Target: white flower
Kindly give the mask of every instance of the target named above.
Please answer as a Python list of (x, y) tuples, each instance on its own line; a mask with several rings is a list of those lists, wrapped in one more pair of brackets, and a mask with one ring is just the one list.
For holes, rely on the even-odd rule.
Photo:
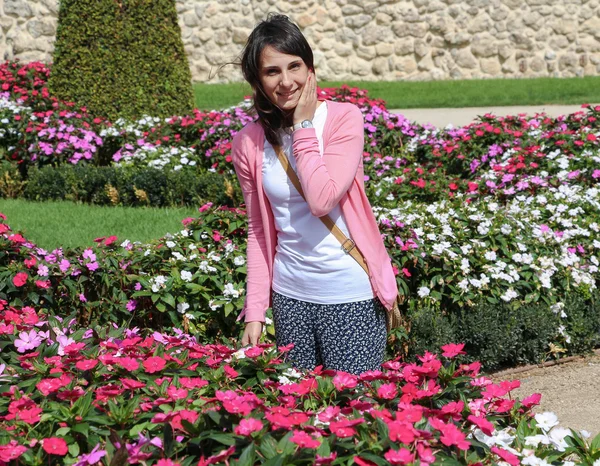
[(552, 412), (546, 412), (542, 413), (535, 414), (535, 419), (537, 423), (538, 427), (547, 432), (559, 423), (556, 415)]
[(489, 261), (495, 261), (497, 258), (496, 252), (494, 251), (489, 251), (485, 253), (484, 257)]
[(192, 314), (188, 313), (186, 313), (184, 317), (185, 317), (190, 320), (195, 320), (196, 317)]
[(234, 259), (234, 264), (237, 266), (241, 266), (245, 264), (245, 259), (243, 256), (239, 256)]
[(427, 287), (421, 287), (418, 289), (418, 293), (419, 297), (423, 298), (427, 296), (429, 296), (431, 290)]
[(525, 444), (529, 446), (532, 446), (536, 448), (538, 447), (540, 443), (544, 445), (549, 445), (550, 441), (549, 437), (545, 434), (539, 434), (537, 435), (529, 436), (525, 438)]
[(230, 296), (234, 298), (238, 298), (240, 294), (240, 292), (239, 291), (234, 289), (234, 287), (232, 283), (226, 283), (224, 287), (223, 294), (225, 296)]
[(165, 243), (167, 247), (172, 248), (174, 248), (176, 245), (176, 243), (172, 241), (168, 241)]
[(191, 282), (192, 280), (193, 275), (191, 272), (184, 270), (180, 271), (181, 279), (187, 282)]
[(564, 438), (570, 435), (570, 430), (563, 427), (555, 427), (550, 431), (549, 436), (551, 442), (560, 452), (564, 452), (568, 445)]
[(181, 314), (184, 314), (190, 307), (189, 303), (183, 302), (182, 303), (178, 303), (176, 307), (178, 312)]
[(507, 302), (508, 302), (517, 297), (518, 295), (518, 293), (514, 290), (511, 288), (507, 290), (504, 295), (501, 296), (501, 300), (502, 299)]
[(209, 307), (214, 311), (221, 307), (221, 304), (214, 304), (214, 301), (210, 300), (209, 303)]
[(265, 323), (266, 325), (270, 325), (273, 324), (273, 320), (267, 317), (265, 317)]

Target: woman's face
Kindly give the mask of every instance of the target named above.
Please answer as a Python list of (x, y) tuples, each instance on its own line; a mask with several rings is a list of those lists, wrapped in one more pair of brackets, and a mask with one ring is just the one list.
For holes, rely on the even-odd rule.
[(307, 80), (309, 70), (301, 57), (292, 55), (288, 55), (277, 51), (272, 46), (267, 46), (262, 50), (260, 61), (259, 79), (267, 96), (271, 102), (282, 110), (291, 110), (296, 107), (303, 88)]

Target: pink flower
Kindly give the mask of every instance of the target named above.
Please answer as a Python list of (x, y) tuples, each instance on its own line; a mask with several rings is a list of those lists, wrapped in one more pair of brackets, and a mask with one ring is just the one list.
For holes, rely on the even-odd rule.
[(93, 368), (98, 364), (98, 360), (94, 359), (85, 359), (77, 362), (75, 366), (76, 366), (76, 368), (83, 371), (92, 369)]
[(304, 431), (294, 430), (290, 441), (296, 444), (302, 448), (306, 448), (315, 449), (320, 446), (320, 442)]
[(334, 377), (332, 381), (337, 390), (341, 391), (346, 388), (351, 389), (356, 387), (358, 378), (356, 376), (343, 372), (338, 372)]
[(246, 418), (241, 420), (239, 424), (235, 427), (234, 432), (238, 435), (246, 436), (250, 435), (255, 432), (262, 430), (263, 426), (262, 422), (260, 420), (253, 418)]
[(162, 458), (164, 459), (159, 459), (157, 463), (156, 462), (156, 466), (180, 466), (180, 464), (179, 463), (175, 463), (170, 459), (166, 459)]
[(443, 351), (442, 355), (445, 357), (449, 358), (453, 358), (461, 354), (465, 354), (467, 353), (463, 351), (464, 345), (465, 347), (464, 343), (456, 344), (451, 344), (453, 343), (442, 346), (441, 348)]
[(13, 278), (12, 283), (13, 281), (14, 286), (18, 287), (22, 287), (26, 282), (28, 278), (28, 277), (27, 273), (23, 272), (18, 272)]
[(152, 356), (145, 360), (143, 363), (144, 368), (147, 373), (153, 373), (161, 371), (165, 366), (166, 362), (163, 358), (156, 356)]
[(542, 394), (536, 393), (530, 396), (523, 399), (521, 403), (524, 407), (528, 408), (528, 409), (540, 404)]
[(65, 440), (61, 438), (52, 437), (50, 438), (43, 439), (43, 448), (46, 453), (54, 455), (63, 456), (67, 454), (68, 450), (67, 444), (66, 444)]
[(16, 348), (18, 352), (23, 353), (29, 350), (34, 349), (41, 345), (42, 341), (41, 337), (37, 334), (35, 330), (31, 330), (28, 332), (20, 332), (18, 337), (14, 342)]
[(395, 383), (387, 383), (381, 385), (377, 390), (377, 394), (379, 398), (390, 400), (395, 398), (398, 393), (397, 388)]
[(408, 422), (396, 420), (387, 423), (388, 427), (389, 437), (391, 441), (395, 442), (397, 441), (403, 443), (408, 444), (413, 442), (415, 438), (415, 431), (412, 425)]
[(414, 456), (407, 448), (401, 448), (398, 450), (389, 449), (384, 455), (385, 459), (393, 465), (402, 465), (410, 463), (414, 461)]
[(600, 169), (596, 169), (592, 174), (592, 177), (596, 179), (600, 178)]
[(492, 436), (494, 429), (494, 425), (489, 421), (483, 417), (477, 417), (472, 415), (468, 415), (468, 420), (474, 424), (481, 429), (481, 430), (485, 435)]
[(205, 204), (198, 209), (200, 213), (206, 211), (212, 207), (213, 203), (211, 202), (209, 202)]
[(11, 440), (8, 444), (4, 445), (0, 445), (0, 461), (8, 464), (12, 460), (16, 459), (22, 455), (28, 449), (23, 446), (18, 444), (16, 440)]
[(188, 394), (188, 390), (176, 387), (171, 385), (167, 389), (167, 393), (172, 400), (179, 400), (187, 398)]
[(494, 446), (489, 450), (498, 456), (506, 462), (512, 466), (516, 466), (520, 465), (520, 461), (518, 457), (506, 450), (500, 448), (496, 446)]
[(130, 299), (126, 305), (126, 309), (130, 312), (131, 312), (136, 309), (137, 305), (137, 301), (133, 299)]

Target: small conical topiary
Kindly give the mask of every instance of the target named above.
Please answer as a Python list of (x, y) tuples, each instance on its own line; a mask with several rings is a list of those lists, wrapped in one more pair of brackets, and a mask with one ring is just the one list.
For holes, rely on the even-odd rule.
[(146, 115), (166, 117), (178, 114), (190, 113), (193, 108), (193, 95), (190, 70), (183, 46), (174, 0), (61, 0), (52, 69), (49, 82), (50, 93), (62, 100), (72, 101), (81, 106), (85, 106), (92, 115), (107, 117), (112, 120), (119, 118), (134, 119)]

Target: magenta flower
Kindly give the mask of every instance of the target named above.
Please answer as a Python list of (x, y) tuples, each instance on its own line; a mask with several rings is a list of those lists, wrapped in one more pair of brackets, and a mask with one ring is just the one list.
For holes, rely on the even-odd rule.
[(89, 466), (94, 465), (100, 461), (106, 454), (106, 450), (99, 450), (100, 445), (99, 444), (88, 454), (84, 454), (79, 456), (78, 461), (74, 466)]
[(19, 332), (19, 338), (16, 339), (14, 343), (16, 348), (18, 352), (23, 353), (30, 350), (34, 349), (41, 345), (43, 339), (37, 334), (35, 330), (31, 330), (28, 332)]

